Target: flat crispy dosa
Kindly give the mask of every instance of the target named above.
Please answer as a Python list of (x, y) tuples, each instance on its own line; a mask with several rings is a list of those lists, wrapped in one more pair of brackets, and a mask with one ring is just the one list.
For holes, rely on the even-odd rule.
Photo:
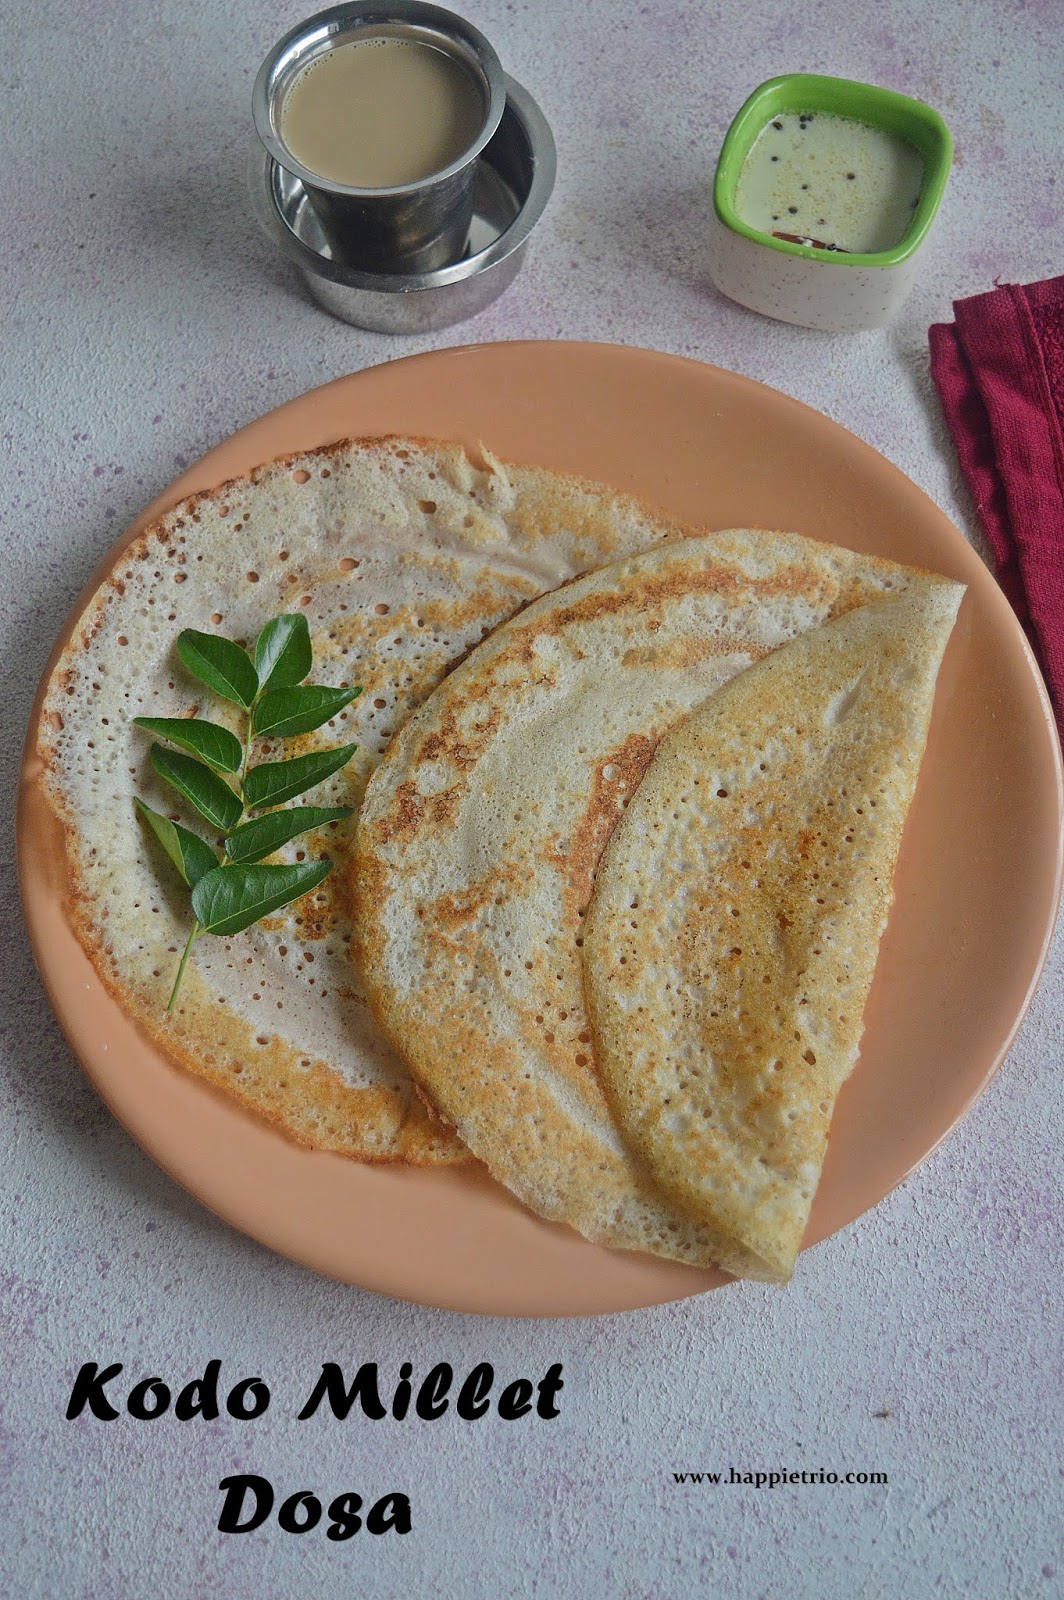
[(895, 863), (927, 736), (938, 670), (963, 590), (945, 582), (862, 608), (792, 642), (731, 682), (663, 740), (600, 865), (585, 931), (585, 982), (597, 1060), (623, 1136), (665, 1193), (711, 1232), (717, 1261), (737, 1274), (785, 1282), (792, 1270), (821, 1170), (835, 1097), (857, 1058), (865, 1006), (890, 905)]
[[(173, 650), (178, 632), (189, 626), (249, 641), (280, 611), (303, 609), (311, 626), (315, 681), (363, 685), (363, 694), (331, 727), (285, 744), (285, 755), (356, 739), (360, 749), (349, 767), (307, 797), (315, 803), (356, 805), (392, 731), (440, 680), (454, 660), (521, 604), (586, 568), (685, 533), (676, 523), (600, 486), (533, 468), (506, 468), (486, 455), (475, 460), (458, 445), (395, 439), (344, 443), (269, 465), (177, 507), (128, 546), (80, 619), (49, 683), (38, 739), (46, 792), (65, 827), (73, 919), (81, 941), (110, 989), (172, 1059), (235, 1097), (299, 1141), (369, 1159), (425, 1163), (465, 1158), (457, 1138), (430, 1117), (366, 1008), (348, 953), (350, 926), (342, 871), (336, 869), (319, 891), (236, 938), (198, 940), (174, 1017), (164, 1015), (167, 996), (190, 919), (187, 891), (134, 814), (134, 793), (163, 812), (193, 820), (149, 766), (150, 737), (132, 725), (133, 716), (199, 714), (237, 726), (233, 711), (184, 674)], [(343, 853), (350, 823), (287, 846), (278, 859)]]
[(355, 952), (371, 1004), (387, 1036), (444, 1117), (498, 1178), (539, 1215), (569, 1223), (592, 1240), (705, 1264), (716, 1258), (716, 1237), (668, 1203), (632, 1161), (611, 1120), (593, 1061), (580, 966), (583, 922), (600, 853), (665, 732), (723, 683), (801, 632), (890, 592), (935, 590), (943, 580), (793, 535), (735, 531), (675, 543), (587, 575), (534, 603), (499, 629), (450, 674), (399, 732), (368, 785), (353, 853)]

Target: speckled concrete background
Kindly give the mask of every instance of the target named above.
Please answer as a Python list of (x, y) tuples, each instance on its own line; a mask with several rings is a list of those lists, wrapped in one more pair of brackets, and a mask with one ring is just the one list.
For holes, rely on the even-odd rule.
[[(786, 1293), (747, 1284), (669, 1308), (596, 1321), (512, 1325), (409, 1308), (318, 1279), (225, 1229), (163, 1176), (119, 1130), (81, 1076), (46, 1006), (20, 926), (10, 838), (0, 855), (8, 932), (1, 966), (4, 1226), (0, 1594), (31, 1600), (439, 1596), (439, 1600), (777, 1596), (830, 1600), (939, 1596), (965, 1600), (1064, 1594), (1060, 1373), (1062, 950), (1060, 940), (1010, 1060), (966, 1122), (907, 1184), (855, 1227), (807, 1256)], [(521, 279), (476, 322), (428, 339), (391, 339), (344, 328), (312, 306), (250, 222), (243, 187), (252, 76), (264, 51), (302, 12), (264, 0), (222, 7), (200, 0), (96, 0), (73, 9), (6, 7), (0, 40), (7, 132), (0, 227), (7, 289), (3, 320), (3, 753), (8, 816), (25, 716), (53, 636), (86, 576), (121, 529), (190, 459), (249, 419), (326, 378), (434, 345), (529, 336), (616, 340), (699, 357), (767, 381), (837, 418), (893, 458), (979, 542), (928, 380), (925, 330), (959, 295), (1064, 271), (1064, 179), (1060, 178), (1064, 41), (1059, 0), (883, 0), (871, 11), (844, 0), (720, 0), (720, 4), (471, 0), (463, 7), (542, 103), (558, 135), (559, 184)], [(833, 338), (770, 323), (722, 302), (707, 285), (704, 245), (713, 164), (727, 121), (750, 89), (775, 72), (805, 68), (868, 79), (919, 94), (943, 110), (957, 138), (957, 164), (927, 271), (897, 322), (885, 333)], [(469, 1366), (485, 1357), (510, 1378), (565, 1363), (562, 1415), (554, 1422), (294, 1420), (322, 1362)], [(125, 1361), (130, 1380), (158, 1372), (177, 1388), (217, 1355), (226, 1380), (261, 1374), (274, 1394), (257, 1422), (63, 1421), (70, 1381), (82, 1360)], [(219, 1477), (242, 1469), (267, 1475), (279, 1491), (409, 1493), (416, 1525), (408, 1537), (216, 1533)], [(883, 1471), (888, 1486), (676, 1487), (674, 1469)]]

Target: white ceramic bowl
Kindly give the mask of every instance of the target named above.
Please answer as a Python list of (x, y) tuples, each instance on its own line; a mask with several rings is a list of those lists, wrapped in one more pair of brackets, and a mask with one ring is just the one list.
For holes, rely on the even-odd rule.
[[(763, 83), (748, 99), (728, 130), (717, 166), (710, 243), (710, 275), (718, 290), (742, 305), (776, 319), (826, 331), (855, 331), (885, 326), (906, 297), (919, 270), (921, 254), (938, 214), (952, 161), (952, 138), (940, 114), (921, 102), (896, 92), (846, 80), (807, 74), (793, 74)], [(736, 211), (735, 198), (742, 167), (757, 136), (777, 117), (797, 112), (834, 115), (876, 127), (905, 139), (918, 150), (924, 164), (919, 198), (903, 237), (890, 249), (867, 255), (821, 246), (810, 240), (764, 232), (745, 221)]]

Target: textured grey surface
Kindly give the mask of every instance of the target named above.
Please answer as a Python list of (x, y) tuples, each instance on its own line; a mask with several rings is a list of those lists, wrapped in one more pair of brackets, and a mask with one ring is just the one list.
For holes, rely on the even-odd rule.
[[(1, 853), (7, 938), (1, 976), (4, 1263), (0, 1594), (66, 1600), (257, 1596), (636, 1597), (1019, 1597), (1061, 1594), (1061, 1134), (1064, 989), (1060, 938), (1008, 1063), (962, 1125), (901, 1189), (842, 1235), (806, 1255), (785, 1293), (744, 1284), (669, 1308), (595, 1321), (514, 1324), (413, 1309), (313, 1277), (218, 1224), (142, 1156), (87, 1087), (50, 1014), (20, 928), (10, 832)], [(322, 380), (399, 355), (471, 340), (550, 337), (614, 340), (697, 356), (773, 384), (840, 420), (899, 464), (979, 542), (927, 376), (926, 329), (959, 296), (1064, 270), (1060, 4), (885, 0), (857, 31), (849, 0), (817, 0), (786, 14), (768, 0), (701, 5), (476, 1), (463, 8), (543, 105), (559, 143), (559, 185), (518, 283), (475, 322), (423, 340), (366, 335), (327, 319), (254, 231), (242, 191), (251, 81), (262, 53), (301, 12), (256, 0), (239, 7), (100, 1), (67, 14), (5, 11), (0, 46), (9, 132), (5, 154), (2, 635), (4, 784), (10, 798), (33, 687), (70, 603), (115, 536), (178, 470), (236, 427)], [(905, 89), (937, 104), (955, 131), (958, 162), (924, 277), (886, 333), (828, 337), (766, 322), (721, 301), (708, 286), (703, 246), (713, 164), (726, 123), (749, 90), (772, 73), (826, 69)], [(508, 1378), (564, 1362), (566, 1384), (557, 1421), (294, 1420), (323, 1362), (469, 1366), (482, 1358)], [(158, 1372), (177, 1388), (217, 1355), (227, 1380), (261, 1373), (274, 1401), (258, 1421), (63, 1421), (69, 1385), (82, 1360), (124, 1361), (129, 1381)], [(218, 1535), (219, 1477), (240, 1469), (266, 1474), (279, 1491), (410, 1493), (414, 1532), (331, 1544), (322, 1533)], [(676, 1486), (674, 1470), (887, 1472), (888, 1485)]]

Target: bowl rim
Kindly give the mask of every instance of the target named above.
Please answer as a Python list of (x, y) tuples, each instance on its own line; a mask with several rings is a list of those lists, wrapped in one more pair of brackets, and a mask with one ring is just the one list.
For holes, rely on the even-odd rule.
[[(783, 254), (844, 267), (893, 268), (909, 260), (923, 243), (940, 209), (952, 164), (953, 143), (950, 131), (942, 116), (925, 102), (899, 92), (858, 81), (818, 74), (792, 73), (769, 79), (752, 92), (734, 118), (724, 138), (714, 179), (714, 208), (722, 225), (756, 244)], [(835, 251), (777, 238), (750, 225), (735, 212), (735, 195), (742, 166), (758, 134), (774, 116), (801, 110), (837, 114), (892, 132), (914, 144), (924, 159), (925, 173), (919, 203), (904, 237), (889, 251), (870, 253)]]

